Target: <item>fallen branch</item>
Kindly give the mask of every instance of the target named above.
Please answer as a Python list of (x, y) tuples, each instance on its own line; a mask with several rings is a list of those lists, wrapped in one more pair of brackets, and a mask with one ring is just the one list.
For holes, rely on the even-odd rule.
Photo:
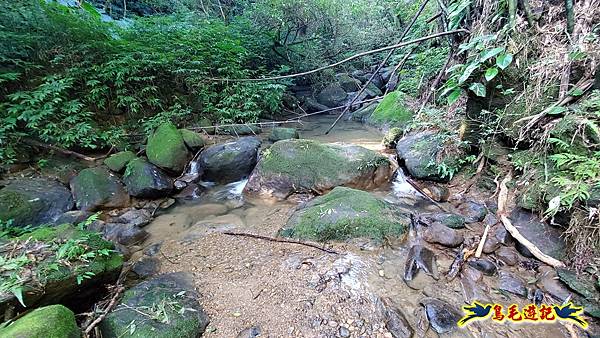
[(286, 75), (262, 78), (242, 78), (238, 79), (224, 78), (207, 78), (206, 80), (212, 81), (233, 82), (256, 82), (280, 80), (304, 76), (316, 73), (327, 69), (336, 67), (343, 64), (361, 57), (386, 51), (392, 50), (428, 40), (444, 36), (462, 33), (471, 33), (465, 29), (455, 29), (457, 30), (446, 31), (430, 35), (420, 38), (384, 47), (356, 54), (338, 62), (325, 66), (314, 69), (309, 71)]
[(66, 156), (72, 156), (86, 161), (93, 162), (105, 158), (108, 154), (96, 158), (87, 156), (73, 151), (64, 149), (56, 146), (29, 139), (23, 139), (22, 142), (26, 144), (34, 147), (38, 147), (54, 151)]
[(434, 81), (431, 86), (427, 92), (426, 96), (423, 101), (419, 111), (419, 115), (425, 107), (428, 102), (433, 94), (434, 94), (444, 74), (452, 59), (454, 54), (452, 50), (448, 55), (448, 56), (444, 64), (440, 70)]
[(295, 240), (279, 238), (253, 234), (247, 233), (242, 233), (226, 231), (222, 234), (233, 236), (237, 236), (246, 237), (264, 240), (275, 242), (292, 244), (301, 245), (317, 249), (325, 252), (331, 254), (339, 254), (339, 253), (331, 249), (326, 248), (312, 243)]
[(536, 246), (523, 236), (515, 226), (511, 222), (507, 215), (508, 191), (507, 184), (512, 178), (512, 172), (509, 173), (500, 184), (500, 191), (498, 197), (498, 215), (503, 224), (506, 229), (513, 237), (516, 240), (528, 249), (536, 258), (545, 263), (556, 268), (566, 266), (562, 262), (545, 254)]
[(487, 238), (490, 226), (491, 225), (487, 224), (479, 244), (475, 253), (475, 257), (478, 258), (480, 258)]
[(107, 316), (114, 307), (119, 299), (120, 294), (126, 289), (122, 286), (118, 286), (116, 291), (111, 299), (110, 303), (108, 305), (103, 311), (103, 313), (97, 318), (89, 325), (88, 325), (84, 331), (84, 335), (85, 337), (89, 337), (91, 331)]
[(443, 206), (432, 198), (415, 183), (411, 178), (407, 177), (405, 177), (406, 182), (408, 183), (416, 190), (427, 199), (434, 204), (444, 212), (448, 212)]

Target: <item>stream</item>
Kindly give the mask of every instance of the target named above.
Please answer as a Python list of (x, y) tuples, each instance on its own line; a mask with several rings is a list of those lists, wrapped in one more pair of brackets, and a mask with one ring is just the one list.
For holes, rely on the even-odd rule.
[[(485, 274), (465, 264), (462, 274), (451, 280), (447, 276), (458, 250), (424, 242), (414, 227), (403, 239), (390, 239), (382, 246), (363, 240), (353, 240), (346, 243), (330, 243), (330, 247), (340, 254), (334, 255), (308, 247), (223, 234), (225, 230), (275, 237), (302, 198), (280, 201), (245, 197), (242, 193), (247, 179), (222, 186), (203, 185), (205, 190), (197, 200), (179, 202), (167, 211), (161, 213), (144, 229), (150, 234), (143, 246), (147, 248), (160, 245), (158, 257), (161, 272), (187, 271), (193, 274), (203, 307), (212, 319), (205, 337), (256, 337), (251, 334), (261, 331), (263, 337), (400, 337), (406, 325), (412, 327), (416, 337), (571, 337), (568, 328), (559, 323), (527, 325), (481, 321), (451, 332), (439, 334), (448, 325), (444, 311), (428, 313), (438, 299), (444, 300), (462, 315), (461, 307), (474, 299), (508, 305), (517, 303), (521, 308), (533, 302), (498, 289), (498, 276)], [(330, 135), (323, 134), (336, 115), (313, 116), (298, 126), (301, 137), (326, 142), (347, 142), (382, 152), (381, 134), (357, 122), (343, 120)], [(440, 211), (439, 207), (421, 196), (404, 178), (399, 169), (392, 183), (373, 192), (407, 212), (415, 214)], [(433, 277), (421, 272), (408, 282), (404, 280), (407, 257), (411, 257), (410, 248), (418, 244), (429, 248), (435, 256)], [(536, 273), (521, 264), (502, 266), (502, 270), (518, 276), (530, 284), (535, 283)], [(462, 230), (466, 242), (480, 236), (482, 228), (474, 226)], [(451, 203), (442, 203), (449, 210), (453, 210)], [(431, 329), (436, 325), (441, 326), (439, 331)]]

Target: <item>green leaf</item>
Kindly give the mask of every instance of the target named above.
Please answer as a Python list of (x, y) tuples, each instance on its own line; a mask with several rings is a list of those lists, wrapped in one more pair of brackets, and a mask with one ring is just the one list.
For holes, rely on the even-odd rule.
[(504, 51), (504, 48), (502, 47), (498, 47), (492, 49), (483, 51), (480, 55), (480, 60), (478, 60), (482, 63), (493, 57), (494, 57)]
[(490, 81), (496, 77), (499, 71), (498, 68), (494, 67), (492, 67), (487, 69), (485, 75), (485, 79), (488, 81)]
[(480, 97), (485, 97), (486, 95), (486, 89), (484, 85), (480, 83), (474, 83), (469, 86), (469, 90), (470, 90)]
[(568, 110), (564, 107), (559, 106), (555, 106), (555, 107), (550, 108), (547, 113), (549, 115), (559, 115), (567, 111)]
[(462, 92), (460, 88), (456, 88), (448, 95), (447, 100), (448, 104), (450, 105), (457, 101), (460, 96)]
[(503, 53), (496, 58), (496, 64), (499, 68), (504, 69), (505, 69), (512, 63), (513, 59), (513, 55), (509, 53)]
[(584, 91), (579, 88), (574, 88), (568, 92), (568, 95), (573, 96), (579, 96), (583, 95)]
[(460, 77), (458, 81), (459, 84), (461, 84), (468, 80), (468, 79), (473, 72), (474, 71), (479, 67), (479, 63), (471, 63), (473, 64), (469, 64), (465, 69), (463, 73)]

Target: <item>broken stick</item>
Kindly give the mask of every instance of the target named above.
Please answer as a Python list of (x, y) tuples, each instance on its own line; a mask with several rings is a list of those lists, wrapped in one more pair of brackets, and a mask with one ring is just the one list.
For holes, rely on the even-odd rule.
[(566, 266), (562, 262), (545, 254), (541, 250), (522, 235), (516, 227), (515, 227), (507, 216), (507, 211), (508, 191), (507, 184), (512, 178), (512, 172), (509, 173), (500, 184), (500, 192), (498, 198), (498, 215), (503, 224), (506, 229), (513, 237), (516, 240), (526, 247), (536, 258), (545, 263), (556, 268)]
[(326, 248), (312, 243), (295, 240), (279, 238), (253, 234), (247, 233), (243, 233), (226, 231), (222, 234), (233, 236), (237, 236), (246, 237), (265, 240), (274, 242), (285, 243), (300, 245), (306, 246), (320, 250), (330, 254), (339, 254), (339, 253), (331, 249)]

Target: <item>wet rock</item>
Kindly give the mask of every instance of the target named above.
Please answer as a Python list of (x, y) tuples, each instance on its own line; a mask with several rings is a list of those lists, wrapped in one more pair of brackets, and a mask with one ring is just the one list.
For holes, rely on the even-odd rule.
[(146, 255), (152, 257), (159, 253), (162, 245), (162, 242), (157, 242), (159, 243), (154, 243), (147, 247), (144, 251), (144, 255)]
[(247, 328), (240, 332), (236, 337), (237, 338), (256, 338), (261, 337), (262, 331), (260, 327), (258, 326), (252, 326), (254, 327)]
[(122, 173), (126, 167), (129, 162), (137, 157), (136, 154), (131, 151), (123, 151), (112, 155), (104, 160), (104, 164), (111, 170), (118, 173)]
[(186, 147), (181, 133), (172, 123), (168, 122), (160, 125), (157, 129), (148, 139), (146, 154), (150, 163), (168, 171), (179, 174), (182, 172), (189, 160), (189, 153)]
[(193, 201), (199, 199), (204, 191), (204, 188), (203, 188), (197, 184), (193, 183), (189, 183), (185, 188), (175, 195), (173, 197), (179, 200), (189, 201)]
[(240, 180), (245, 177), (247, 177), (256, 165), (258, 149), (261, 143), (256, 137), (244, 137), (234, 141), (209, 147), (202, 152), (199, 159), (199, 164), (203, 174), (202, 178), (207, 181), (216, 182), (222, 184), (228, 183)]
[(450, 196), (450, 192), (448, 188), (435, 184), (427, 184), (423, 189), (425, 193), (435, 201), (438, 202), (447, 202)]
[(435, 255), (432, 251), (421, 245), (413, 245), (409, 251), (405, 265), (404, 278), (405, 281), (409, 281), (413, 279), (420, 270), (437, 280), (439, 277), (436, 259)]
[(134, 263), (132, 267), (132, 271), (139, 277), (137, 278), (145, 279), (155, 275), (160, 271), (160, 261), (158, 258), (154, 257), (143, 256), (142, 258)]
[(126, 246), (142, 242), (148, 235), (146, 231), (134, 225), (129, 224), (111, 223), (106, 223), (102, 221), (96, 221), (89, 226), (88, 229), (101, 233), (106, 240)]
[(275, 142), (288, 139), (298, 139), (299, 137), (298, 131), (294, 128), (290, 128), (276, 127), (277, 128), (273, 128), (269, 136), (269, 141), (274, 142)]
[[(352, 113), (351, 119), (355, 121), (366, 123), (369, 119), (377, 107), (377, 103), (373, 101), (373, 103), (366, 104), (366, 105)], [(395, 143), (396, 139), (394, 142)]]
[[(100, 324), (100, 329), (104, 338), (114, 338), (122, 336), (123, 332), (130, 332), (130, 326), (132, 322), (136, 324), (136, 328), (131, 337), (170, 337), (193, 338), (200, 337), (204, 332), (209, 322), (208, 318), (198, 300), (198, 295), (194, 289), (192, 275), (185, 273), (171, 273), (158, 276), (145, 281), (126, 291), (120, 303)], [(139, 308), (151, 308), (161, 305), (165, 314), (161, 314), (169, 321), (158, 318), (151, 318), (135, 310)]]
[(468, 264), (472, 267), (480, 271), (489, 276), (493, 275), (497, 272), (497, 268), (495, 264), (489, 260), (480, 258), (479, 259), (475, 258), (476, 259), (469, 260)]
[(58, 182), (49, 180), (42, 178), (21, 178), (4, 181), (5, 185), (0, 191), (0, 220), (3, 221), (13, 220), (12, 226), (23, 227), (29, 225), (37, 226), (38, 225), (51, 223), (65, 212), (71, 210), (74, 204), (71, 193), (65, 186)]
[(592, 299), (597, 298), (598, 294), (595, 290), (594, 281), (590, 278), (584, 273), (578, 274), (572, 271), (562, 268), (558, 268), (556, 271), (560, 280), (572, 290), (579, 294), (588, 299)]
[(130, 198), (123, 185), (117, 177), (106, 169), (101, 167), (83, 169), (78, 175), (71, 180), (70, 185), (77, 208), (81, 210), (92, 211), (127, 207), (130, 202)]
[(77, 325), (74, 313), (67, 308), (61, 305), (52, 305), (40, 308), (32, 311), (21, 317), (6, 327), (0, 328), (0, 337), (25, 338), (39, 338), (43, 337), (54, 338), (77, 338), (81, 337), (81, 331)]
[(495, 253), (498, 258), (499, 259), (507, 265), (509, 266), (513, 266), (519, 263), (520, 259), (518, 254), (515, 250), (508, 247), (500, 247)]
[(129, 162), (125, 173), (123, 179), (128, 191), (131, 196), (142, 198), (158, 198), (168, 196), (173, 189), (173, 181), (161, 170), (152, 164), (147, 162), (140, 157)]
[(182, 136), (184, 143), (191, 151), (196, 152), (203, 148), (204, 147), (206, 143), (202, 136), (198, 133), (185, 129), (181, 129), (179, 130)]
[(450, 247), (456, 247), (463, 243), (464, 237), (462, 233), (456, 230), (447, 227), (439, 223), (432, 223), (423, 233), (423, 239), (430, 243), (435, 243)]
[(458, 207), (458, 212), (465, 217), (465, 223), (474, 223), (483, 221), (488, 213), (485, 205), (472, 201), (466, 201), (468, 202), (461, 203)]
[[(427, 131), (410, 135), (403, 138), (397, 142), (396, 150), (400, 161), (403, 162), (409, 173), (413, 177), (420, 179), (439, 181), (443, 182), (448, 181), (449, 177), (442, 177), (438, 171), (437, 164), (442, 163), (437, 160), (444, 147), (442, 136), (434, 132)], [(453, 165), (462, 155), (461, 151), (445, 157), (440, 160), (448, 165)]]
[(387, 182), (391, 179), (393, 172), (390, 162), (387, 158), (375, 152), (362, 147), (350, 144), (324, 144), (310, 140), (283, 140), (275, 143), (264, 153), (252, 174), (245, 189), (247, 193), (271, 196), (284, 199), (295, 193), (317, 193), (322, 194), (337, 186), (345, 186), (358, 189), (372, 189)]
[(336, 187), (326, 195), (320, 196), (299, 207), (290, 218), (284, 228), (280, 230), (280, 235), (287, 237), (302, 238), (319, 241), (342, 240), (359, 237), (364, 237), (380, 241), (386, 236), (399, 236), (405, 233), (411, 219), (406, 215), (399, 213), (395, 207), (387, 202), (367, 192), (343, 187)]
[(500, 270), (499, 273), (499, 280), (498, 289), (506, 291), (522, 297), (527, 297), (527, 283), (520, 277), (508, 271)]
[(474, 301), (485, 303), (491, 303), (489, 296), (490, 291), (486, 284), (469, 278), (464, 276), (462, 276), (460, 280), (464, 298), (466, 303), (470, 304)]
[(307, 113), (317, 112), (327, 110), (329, 109), (329, 107), (317, 102), (316, 100), (311, 97), (307, 97), (304, 103), (303, 108)]
[(385, 325), (387, 329), (392, 335), (392, 337), (397, 338), (408, 338), (413, 337), (414, 331), (403, 313), (396, 307), (391, 306), (387, 305), (384, 312), (385, 318)]
[(426, 224), (431, 224), (435, 222), (439, 223), (447, 227), (454, 229), (460, 229), (465, 227), (465, 219), (460, 215), (452, 213), (427, 213), (419, 215), (419, 219)]
[(87, 220), (94, 213), (88, 211), (76, 210), (72, 210), (74, 211), (69, 211), (62, 214), (59, 218), (53, 223), (57, 225), (64, 224), (72, 224), (76, 225)]
[(339, 83), (331, 83), (320, 92), (317, 96), (317, 102), (329, 108), (333, 108), (341, 106), (347, 98), (347, 94), (344, 90)]
[[(536, 215), (521, 208), (517, 208), (511, 213), (510, 218), (513, 224), (519, 231), (522, 235), (535, 245), (543, 252), (548, 255), (559, 260), (566, 257), (566, 246), (564, 241), (561, 237), (562, 233), (560, 230), (541, 221)], [(517, 242), (516, 245), (517, 250), (525, 257), (534, 257), (525, 246)]]
[(128, 224), (139, 227), (143, 227), (150, 223), (152, 219), (152, 215), (150, 211), (145, 209), (133, 209), (128, 211), (117, 217), (112, 218), (110, 222), (119, 223), (123, 223)]
[(432, 298), (426, 298), (421, 301), (425, 308), (426, 314), (430, 324), (434, 331), (440, 334), (450, 332), (457, 328), (457, 323), (462, 317), (461, 313), (452, 305), (444, 301)]
[(394, 127), (388, 130), (384, 137), (382, 141), (382, 144), (385, 148), (390, 149), (394, 149), (396, 146), (398, 140), (402, 137), (404, 132), (402, 128)]

